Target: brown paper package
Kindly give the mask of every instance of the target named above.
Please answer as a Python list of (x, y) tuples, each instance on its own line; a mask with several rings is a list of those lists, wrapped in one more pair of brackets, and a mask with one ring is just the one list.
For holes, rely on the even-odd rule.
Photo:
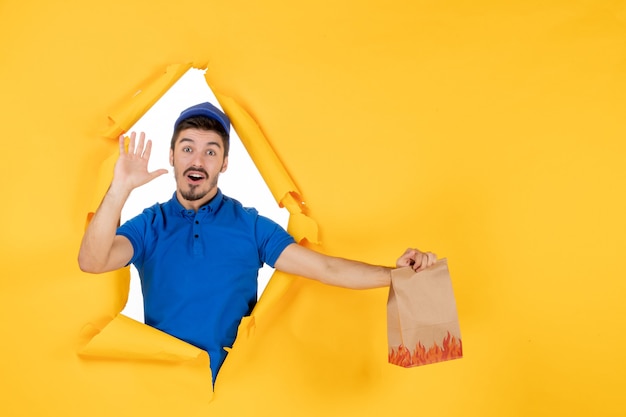
[(393, 270), (387, 306), (388, 336), (388, 359), (390, 363), (404, 367), (411, 367), (462, 358), (462, 344), (457, 309), (446, 259), (441, 259), (429, 268), (416, 273), (409, 267), (401, 268)]

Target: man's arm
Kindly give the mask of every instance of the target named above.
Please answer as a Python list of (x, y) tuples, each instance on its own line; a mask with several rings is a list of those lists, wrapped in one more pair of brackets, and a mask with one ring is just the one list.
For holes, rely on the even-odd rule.
[(116, 235), (116, 231), (119, 224), (122, 209), (132, 190), (167, 172), (163, 169), (149, 173), (147, 167), (151, 149), (151, 141), (147, 141), (144, 148), (145, 135), (141, 133), (139, 143), (135, 147), (135, 133), (132, 132), (127, 152), (125, 148), (123, 135), (119, 138), (120, 155), (115, 167), (113, 180), (103, 200), (87, 228), (83, 237), (78, 257), (79, 266), (84, 272), (97, 273), (108, 272), (125, 266), (133, 256), (133, 246), (126, 237)]
[[(284, 249), (275, 264), (276, 269), (288, 273), (317, 280), (326, 284), (354, 289), (365, 289), (389, 286), (391, 281), (391, 267), (377, 266), (357, 261), (325, 255), (314, 251), (294, 243)], [(432, 265), (436, 260), (436, 256), (429, 252), (422, 252), (416, 249), (407, 249), (403, 255), (396, 262), (396, 267), (410, 266), (417, 271)]]

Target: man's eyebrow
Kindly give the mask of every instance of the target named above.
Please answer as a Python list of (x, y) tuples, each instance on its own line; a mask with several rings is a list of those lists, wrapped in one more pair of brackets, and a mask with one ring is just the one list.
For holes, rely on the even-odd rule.
[[(222, 146), (219, 142), (215, 141), (208, 141), (210, 142), (206, 142), (205, 145), (210, 146), (210, 145), (214, 145), (221, 148)], [(181, 138), (179, 142), (180, 143), (186, 142), (190, 142), (195, 144), (195, 140), (188, 138)]]

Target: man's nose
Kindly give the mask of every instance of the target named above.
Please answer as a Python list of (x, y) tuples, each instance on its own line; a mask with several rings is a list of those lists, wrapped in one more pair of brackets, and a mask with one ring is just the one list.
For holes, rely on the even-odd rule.
[(198, 167), (202, 167), (203, 165), (203, 156), (201, 153), (197, 152), (195, 153), (194, 153), (191, 161), (192, 165), (193, 166)]

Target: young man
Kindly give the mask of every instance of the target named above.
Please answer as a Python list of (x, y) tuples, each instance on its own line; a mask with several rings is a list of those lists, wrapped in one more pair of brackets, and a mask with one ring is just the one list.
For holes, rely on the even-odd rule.
[[(84, 272), (101, 273), (117, 269), (133, 263), (139, 271), (144, 299), (145, 323), (205, 350), (209, 353), (214, 380), (226, 354), (224, 347), (232, 347), (241, 318), (250, 314), (257, 300), (257, 270), (265, 263), (287, 273), (317, 280), (327, 284), (356, 289), (383, 287), (390, 284), (390, 268), (324, 255), (301, 246), (279, 225), (221, 193), (217, 185), (219, 176), (228, 166), (230, 121), (226, 115), (210, 103), (203, 103), (184, 110), (175, 123), (170, 152), (170, 163), (174, 169), (176, 190), (171, 200), (162, 204), (156, 204), (118, 228), (122, 208), (132, 190), (167, 172), (164, 168), (149, 173), (147, 168), (152, 146), (141, 132), (138, 141), (133, 131), (126, 151), (123, 135), (119, 140), (120, 155), (115, 167), (112, 183), (83, 237), (78, 259), (80, 267)], [(437, 258), (434, 254), (408, 248), (396, 263), (397, 267), (412, 266), (416, 271), (431, 266)]]

